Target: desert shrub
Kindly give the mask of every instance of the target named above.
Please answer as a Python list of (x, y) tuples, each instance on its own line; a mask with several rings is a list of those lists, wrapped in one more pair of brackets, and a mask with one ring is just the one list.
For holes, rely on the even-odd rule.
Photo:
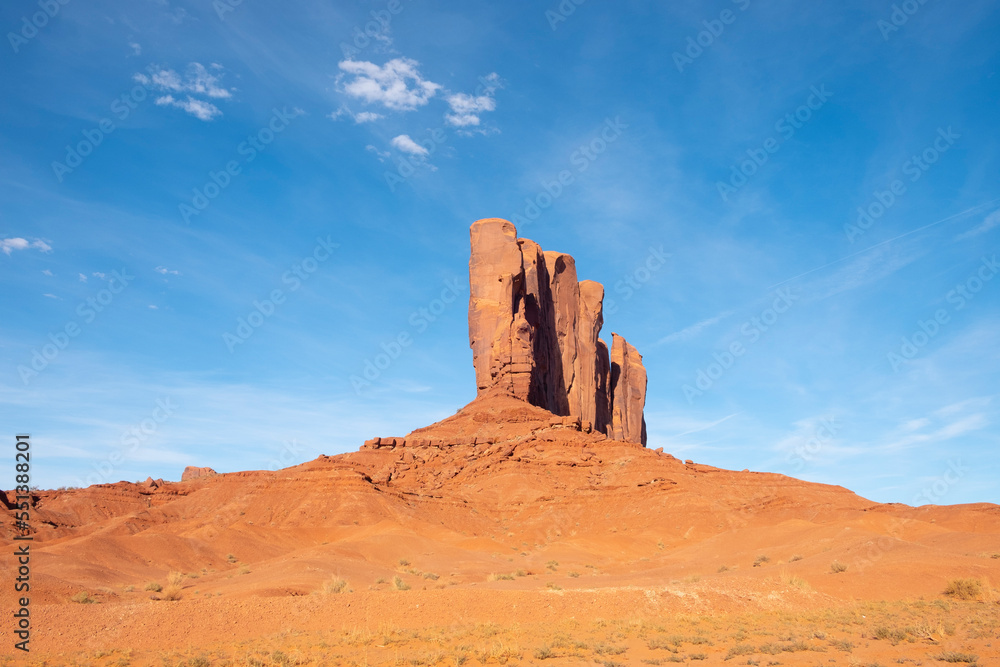
[(487, 576), (487, 581), (493, 581), (512, 580), (515, 578), (513, 574), (499, 573), (492, 573)]
[(434, 581), (438, 580), (440, 578), (438, 574), (429, 572), (423, 574), (423, 578), (426, 579)]
[(956, 579), (950, 582), (943, 593), (963, 600), (970, 600), (979, 599), (983, 593), (983, 586), (980, 580), (972, 578)]
[(159, 592), (163, 589), (162, 585), (156, 582), (150, 582), (145, 585), (145, 590), (150, 591)]
[(874, 633), (874, 638), (881, 640), (889, 640), (894, 646), (907, 638), (907, 633), (903, 630), (895, 628), (882, 627), (877, 627)]
[(83, 604), (93, 604), (99, 602), (88, 592), (82, 591), (75, 594), (70, 598), (72, 602)]
[(978, 655), (967, 653), (963, 653), (952, 651), (947, 651), (933, 657), (937, 660), (952, 663), (963, 663), (974, 664), (978, 662)]
[(568, 576), (572, 578), (577, 578), (581, 576), (579, 572), (572, 571), (568, 573)]
[(837, 573), (841, 573), (847, 571), (848, 565), (835, 560), (831, 564), (831, 572), (836, 574)]
[(323, 587), (323, 592), (327, 594), (338, 594), (343, 592), (347, 588), (348, 582), (344, 579), (336, 577), (331, 580), (326, 582)]
[(398, 576), (394, 577), (394, 585), (396, 589), (402, 591), (411, 589), (409, 588), (411, 587)]
[(770, 561), (769, 557), (765, 555), (760, 555), (754, 560), (753, 565), (754, 567), (758, 567)]
[(795, 562), (803, 559), (803, 556), (799, 555), (793, 555), (789, 560), (789, 562)]
[(558, 590), (562, 590), (562, 588), (553, 582), (549, 582), (546, 584), (546, 588), (558, 591)]
[(729, 660), (734, 657), (755, 654), (756, 650), (752, 645), (744, 644), (737, 644), (729, 649), (723, 660)]
[(534, 657), (539, 660), (543, 660), (548, 659), (554, 657), (554, 653), (551, 648), (547, 645), (540, 647), (534, 651)]
[(176, 571), (171, 571), (168, 575), (167, 581), (169, 585), (175, 585), (179, 586), (184, 580), (184, 573)]
[(397, 563), (402, 567), (406, 567), (410, 565), (411, 564), (409, 560), (404, 558), (400, 558)]
[(716, 572), (721, 573), (725, 572), (729, 570), (729, 567), (726, 565), (721, 565)]
[(841, 651), (847, 652), (851, 652), (854, 647), (853, 643), (847, 640), (833, 639), (830, 642), (831, 646)]
[(159, 598), (160, 600), (169, 601), (176, 601), (181, 599), (182, 595), (182, 587), (178, 584), (168, 584), (168, 586), (164, 588)]
[(549, 569), (555, 571), (559, 564), (556, 560), (551, 560), (547, 562), (546, 567)]

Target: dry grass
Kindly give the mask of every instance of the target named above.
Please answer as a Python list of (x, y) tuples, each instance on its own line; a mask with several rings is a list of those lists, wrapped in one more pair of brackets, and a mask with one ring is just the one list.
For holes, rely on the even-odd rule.
[(345, 591), (348, 587), (348, 582), (344, 579), (335, 576), (332, 580), (325, 582), (322, 589), (323, 593), (328, 595), (333, 594), (339, 594)]
[(82, 591), (75, 594), (70, 598), (72, 602), (83, 604), (93, 604), (98, 603), (98, 600), (92, 596), (89, 592)]
[(835, 560), (831, 564), (831, 572), (835, 574), (840, 573), (846, 572), (848, 569), (848, 565)]
[(984, 586), (981, 580), (973, 578), (951, 580), (944, 591), (944, 594), (963, 600), (980, 600), (984, 595)]

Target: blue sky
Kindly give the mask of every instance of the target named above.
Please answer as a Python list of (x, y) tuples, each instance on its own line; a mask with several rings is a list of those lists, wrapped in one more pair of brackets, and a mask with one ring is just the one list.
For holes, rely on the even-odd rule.
[(451, 414), (475, 395), (467, 333), (468, 225), (483, 216), (513, 219), (523, 236), (576, 257), (579, 275), (607, 286), (605, 340), (617, 331), (642, 351), (649, 377), (646, 413), (650, 446), (723, 468), (776, 471), (849, 488), (873, 500), (910, 503), (1000, 502), (999, 279), (1000, 204), (998, 132), (1000, 6), (993, 2), (848, 2), (805, 6), (791, 1), (486, 3), (413, 0), (354, 2), (25, 2), (1, 8), (4, 104), (0, 105), (0, 308), (0, 417), (6, 431), (33, 435), (35, 483), (47, 487), (153, 476), (177, 480), (185, 464), (223, 470), (270, 468), (355, 449), (369, 436), (402, 434)]

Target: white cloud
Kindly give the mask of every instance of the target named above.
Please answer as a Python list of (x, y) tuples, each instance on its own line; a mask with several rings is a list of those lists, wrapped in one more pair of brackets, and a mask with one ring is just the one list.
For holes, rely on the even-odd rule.
[(371, 122), (380, 119), (384, 117), (383, 115), (367, 111), (363, 111), (354, 116), (355, 123), (359, 123)]
[(10, 256), (13, 250), (22, 250), (34, 248), (46, 253), (53, 251), (51, 246), (40, 238), (30, 242), (23, 238), (19, 237), (12, 237), (14, 238), (0, 239), (0, 250)]
[(958, 240), (964, 240), (984, 233), (1000, 225), (1000, 208), (986, 217), (981, 224), (966, 232), (958, 236)]
[[(223, 67), (215, 62), (208, 68), (197, 62), (189, 64), (183, 76), (171, 69), (161, 69), (150, 75), (138, 73), (133, 76), (135, 80), (153, 89), (168, 93), (155, 100), (158, 106), (171, 106), (179, 108), (204, 121), (211, 120), (222, 113), (213, 103), (197, 98), (201, 96), (216, 99), (228, 99), (232, 97), (232, 91), (220, 85)], [(178, 98), (181, 93), (185, 94), (184, 99)]]
[(42, 270), (42, 273), (47, 276), (53, 276), (53, 273), (48, 269), (44, 269), (46, 270)]
[(159, 273), (165, 275), (180, 275), (180, 272), (176, 270), (172, 270), (167, 268), (163, 266), (157, 266), (154, 270)]
[(102, 272), (93, 272), (92, 275), (100, 279), (104, 279), (106, 278), (106, 274)]
[(158, 306), (151, 304), (147, 306), (149, 307), (147, 308), (151, 309), (155, 309), (154, 310), (158, 309)]
[(365, 111), (355, 114), (347, 106), (342, 106), (337, 110), (326, 116), (332, 120), (337, 120), (343, 117), (350, 117), (355, 123), (360, 124), (374, 121), (385, 117), (375, 112)]
[(50, 293), (44, 293), (43, 296), (49, 298), (54, 299), (58, 299), (60, 298), (55, 295)]
[(156, 99), (155, 103), (159, 106), (171, 106), (180, 108), (201, 120), (208, 121), (222, 113), (216, 106), (210, 103), (187, 96), (185, 100), (177, 100), (171, 95), (167, 95)]
[(397, 136), (390, 141), (391, 145), (401, 151), (414, 155), (423, 157), (429, 154), (428, 150), (416, 142), (406, 134)]
[(88, 279), (86, 275), (82, 273), (78, 273), (79, 281), (82, 282), (87, 282)]
[(444, 116), (446, 121), (449, 125), (462, 128), (479, 126), (481, 121), (480, 117), (483, 112), (492, 111), (496, 109), (496, 102), (493, 94), (496, 89), (502, 87), (499, 75), (495, 72), (480, 79), (483, 84), (474, 94), (459, 93), (451, 94), (446, 100), (452, 111)]
[(142, 51), (141, 45), (135, 42), (129, 42), (129, 46), (132, 50), (135, 56), (141, 55)]
[(376, 103), (396, 111), (410, 111), (424, 105), (441, 89), (440, 85), (424, 79), (418, 71), (419, 63), (415, 60), (404, 58), (397, 58), (387, 62), (384, 66), (380, 67), (371, 62), (347, 60), (340, 62), (338, 66), (345, 73), (354, 77), (342, 85), (344, 92), (367, 103)]

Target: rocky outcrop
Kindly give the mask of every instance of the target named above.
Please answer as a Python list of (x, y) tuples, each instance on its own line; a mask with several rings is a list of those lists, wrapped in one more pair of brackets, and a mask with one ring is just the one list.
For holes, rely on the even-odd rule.
[(183, 470), (181, 481), (187, 481), (202, 477), (218, 474), (211, 467), (200, 467), (188, 466)]
[[(545, 251), (529, 239), (518, 239), (514, 224), (502, 219), (492, 218), (476, 221), (471, 228), (469, 331), (478, 395), (496, 389), (556, 414), (575, 417), (589, 428), (618, 440), (645, 443), (642, 412), (645, 398), (645, 374), (640, 355), (629, 345), (630, 353), (621, 352), (622, 359), (615, 365), (615, 346), (620, 337), (615, 336), (611, 353), (599, 334), (603, 324), (604, 286), (592, 280), (579, 281), (574, 258), (564, 253)], [(627, 369), (621, 392), (622, 403), (615, 402), (616, 370)]]
[(636, 349), (614, 332), (610, 359), (611, 371), (611, 397), (612, 413), (611, 430), (608, 435), (613, 439), (646, 444), (646, 427), (643, 412), (647, 382), (647, 378), (641, 356)]

